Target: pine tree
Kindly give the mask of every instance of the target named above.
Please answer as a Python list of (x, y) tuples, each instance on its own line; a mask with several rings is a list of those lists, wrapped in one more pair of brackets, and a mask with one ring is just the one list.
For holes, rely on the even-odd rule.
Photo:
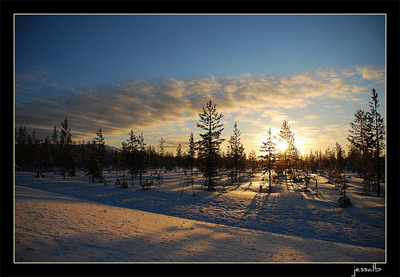
[(350, 123), (351, 128), (349, 131), (350, 133), (347, 139), (361, 154), (364, 157), (368, 148), (368, 137), (370, 136), (369, 131), (367, 127), (368, 117), (364, 110), (358, 109), (354, 114), (355, 118), (354, 118), (353, 122)]
[(122, 149), (125, 163), (126, 167), (128, 170), (129, 174), (131, 174), (132, 186), (133, 184), (134, 176), (136, 176), (138, 172), (137, 169), (137, 162), (138, 164), (137, 156), (136, 154), (138, 150), (137, 141), (136, 135), (135, 135), (133, 130), (131, 129), (132, 130), (128, 133), (129, 137), (126, 142), (123, 142), (123, 146)]
[(21, 125), (15, 135), (15, 162), (17, 170), (24, 171), (28, 163), (28, 159), (27, 155), (28, 149), (28, 133), (25, 127), (22, 126)]
[(297, 148), (296, 148), (294, 143), (295, 141), (294, 134), (290, 128), (287, 121), (283, 119), (283, 121), (279, 135), (279, 139), (285, 143), (285, 149), (283, 152), (283, 161), (284, 165), (285, 177), (286, 185), (287, 183), (287, 175), (288, 171), (291, 175), (292, 173), (292, 167), (296, 158), (297, 158), (298, 154)]
[(337, 141), (335, 146), (336, 154), (336, 168), (337, 166), (338, 170), (343, 171), (345, 167), (345, 160), (344, 155), (345, 155), (344, 151), (341, 146)]
[(189, 139), (188, 157), (188, 165), (191, 172), (192, 173), (193, 173), (193, 169), (195, 161), (195, 150), (196, 146), (194, 140), (193, 133), (191, 132)]
[(162, 136), (161, 139), (160, 138), (158, 146), (159, 150), (159, 154), (161, 169), (165, 168), (164, 167), (165, 158), (164, 160), (165, 152), (165, 140)]
[(253, 177), (255, 172), (257, 171), (258, 167), (258, 163), (256, 153), (253, 149), (249, 154), (248, 161), (250, 169), (250, 177)]
[(105, 163), (105, 156), (106, 152), (105, 145), (105, 139), (102, 134), (102, 129), (98, 129), (96, 132), (96, 136), (93, 140), (92, 144), (88, 145), (89, 154), (89, 158), (86, 162), (85, 170), (86, 174), (85, 174), (93, 183), (96, 179), (100, 182), (104, 181), (103, 173), (102, 169)]
[(139, 134), (141, 135), (136, 136), (136, 138), (137, 152), (135, 153), (137, 162), (136, 165), (136, 170), (137, 170), (139, 174), (139, 179), (140, 185), (143, 189), (143, 174), (146, 173), (147, 166), (148, 164), (145, 146), (143, 133)]
[(53, 163), (53, 173), (56, 174), (56, 167), (57, 169), (60, 165), (61, 161), (60, 149), (59, 132), (56, 126), (54, 126), (53, 131), (51, 142), (51, 155)]
[(266, 153), (263, 157), (262, 155), (263, 161), (263, 170), (264, 170), (263, 174), (264, 176), (267, 172), (268, 173), (269, 179), (269, 189), (268, 193), (271, 193), (272, 185), (272, 170), (273, 170), (278, 157), (276, 153), (275, 143), (272, 140), (271, 132), (271, 128), (269, 128), (268, 137), (266, 142), (262, 142), (263, 146), (262, 144), (260, 151)]
[(375, 160), (374, 164), (376, 176), (377, 196), (380, 197), (381, 188), (380, 187), (380, 176), (381, 178), (380, 169), (380, 153), (385, 147), (384, 143), (385, 131), (385, 126), (384, 121), (382, 117), (378, 111), (379, 105), (378, 95), (375, 89), (372, 89), (371, 97), (372, 101), (369, 102), (370, 112), (369, 112), (371, 120), (369, 126), (368, 126), (370, 130), (371, 134), (371, 151)]
[(182, 160), (183, 158), (182, 153), (182, 149), (181, 144), (178, 144), (178, 146), (176, 150), (176, 164), (178, 167), (178, 168), (182, 166)]
[(71, 131), (69, 127), (68, 119), (66, 118), (63, 123), (61, 121), (60, 142), (61, 166), (63, 178), (65, 180), (67, 171), (68, 171), (70, 176), (75, 176), (76, 172), (76, 171), (73, 158), (72, 147), (72, 138)]
[(143, 187), (143, 173), (145, 173), (148, 165), (146, 150), (143, 133), (139, 135), (135, 135), (132, 129), (129, 134), (129, 137), (127, 141), (122, 143), (122, 151), (124, 163), (124, 167), (128, 169), (129, 174), (131, 174), (132, 186), (135, 177), (139, 174), (139, 178), (140, 186)]
[(233, 135), (231, 135), (229, 142), (227, 155), (228, 155), (230, 162), (230, 168), (232, 168), (231, 176), (233, 182), (237, 182), (238, 180), (238, 173), (239, 171), (244, 169), (245, 163), (244, 149), (243, 145), (240, 141), (241, 139), (240, 137), (241, 133), (239, 129), (237, 127), (237, 123), (235, 122), (233, 131)]
[(101, 127), (96, 132), (96, 136), (93, 140), (93, 142), (96, 146), (97, 150), (99, 163), (103, 166), (105, 165), (106, 154), (105, 139), (103, 136)]
[(363, 185), (364, 183), (363, 192), (367, 194), (372, 182), (371, 167), (371, 128), (368, 127), (371, 126), (371, 118), (370, 114), (361, 109), (357, 109), (356, 113), (354, 113), (354, 120), (350, 124), (351, 128), (349, 131), (350, 133), (347, 139), (351, 144), (353, 150), (352, 155), (356, 155), (360, 158), (357, 162), (357, 170), (361, 177), (363, 177)]
[(375, 184), (377, 189), (377, 196), (380, 197), (380, 188), (381, 168), (380, 153), (385, 147), (384, 143), (385, 131), (385, 127), (383, 119), (378, 111), (379, 105), (378, 95), (375, 89), (372, 89), (371, 97), (372, 101), (369, 102), (370, 111), (368, 112), (358, 109), (354, 115), (355, 119), (350, 124), (351, 128), (349, 131), (350, 133), (347, 139), (351, 144), (353, 158), (358, 152), (361, 157), (358, 168), (358, 172), (362, 174), (364, 187), (363, 190), (366, 194), (372, 184)]
[(206, 132), (200, 134), (201, 138), (199, 142), (199, 158), (201, 161), (201, 170), (205, 179), (205, 183), (208, 191), (215, 191), (216, 182), (218, 174), (218, 162), (220, 145), (224, 139), (220, 139), (220, 135), (224, 128), (222, 128), (223, 124), (219, 122), (223, 116), (222, 114), (217, 112), (215, 103), (214, 105), (210, 99), (205, 106), (207, 107), (203, 107), (203, 113), (199, 113), (200, 120), (199, 118), (200, 123), (197, 123), (196, 126)]

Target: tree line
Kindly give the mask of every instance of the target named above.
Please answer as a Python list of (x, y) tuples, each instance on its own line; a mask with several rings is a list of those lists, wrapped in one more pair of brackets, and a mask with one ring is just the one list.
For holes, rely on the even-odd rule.
[[(31, 134), (22, 126), (15, 130), (15, 160), (16, 170), (37, 172), (37, 177), (43, 177), (43, 173), (61, 174), (64, 178), (76, 175), (77, 170), (83, 170), (91, 182), (104, 182), (103, 171), (107, 170), (122, 174), (124, 180), (128, 177), (133, 181), (135, 177), (139, 177), (139, 184), (143, 187), (147, 184), (143, 177), (146, 171), (170, 171), (180, 167), (192, 175), (195, 169), (203, 173), (204, 185), (207, 190), (214, 191), (219, 183), (221, 174), (226, 173), (231, 184), (240, 182), (247, 173), (250, 178), (256, 173), (262, 173), (265, 181), (268, 181), (268, 192), (271, 192), (272, 185), (280, 175), (286, 184), (296, 182), (302, 177), (306, 187), (311, 173), (326, 174), (329, 180), (345, 193), (346, 185), (345, 171), (358, 172), (363, 179), (363, 192), (368, 193), (374, 189), (380, 197), (380, 185), (384, 177), (385, 160), (381, 153), (385, 146), (384, 142), (385, 128), (383, 119), (377, 110), (379, 106), (378, 94), (373, 88), (370, 105), (370, 111), (357, 110), (347, 138), (350, 143), (350, 149), (347, 155), (340, 144), (336, 143), (335, 148), (301, 154), (295, 145), (295, 135), (287, 121), (283, 120), (279, 133), (273, 136), (270, 128), (267, 136), (260, 146), (260, 157), (253, 150), (247, 156), (241, 140), (241, 132), (236, 121), (225, 152), (221, 149), (223, 126), (221, 120), (224, 115), (218, 112), (216, 104), (209, 100), (203, 108), (196, 126), (200, 131), (200, 140), (195, 141), (192, 132), (188, 138), (188, 151), (183, 151), (180, 143), (174, 153), (165, 150), (165, 138), (160, 138), (158, 145), (146, 145), (143, 133), (138, 134), (131, 130), (119, 149), (106, 148), (105, 138), (100, 127), (92, 140), (87, 142), (77, 142), (72, 140), (71, 131), (67, 117), (61, 124), (60, 131), (55, 125), (52, 134), (44, 139), (37, 138), (34, 130)], [(285, 150), (277, 150), (276, 141), (284, 142)]]

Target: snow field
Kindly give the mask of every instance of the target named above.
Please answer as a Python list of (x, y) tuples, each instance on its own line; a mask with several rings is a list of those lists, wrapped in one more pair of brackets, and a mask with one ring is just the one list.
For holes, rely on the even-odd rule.
[(303, 192), (294, 186), (282, 184), (275, 188), (275, 193), (258, 193), (260, 177), (252, 178), (252, 185), (247, 181), (227, 188), (227, 193), (205, 191), (201, 186), (201, 173), (195, 178), (195, 190), (196, 196), (192, 196), (192, 187), (185, 187), (182, 193), (183, 172), (164, 173), (164, 185), (145, 190), (138, 188), (138, 180), (126, 190), (114, 185), (116, 174), (104, 174), (110, 185), (88, 182), (83, 174), (63, 180), (61, 176), (48, 174), (42, 179), (34, 178), (35, 174), (16, 172), (15, 233), (15, 258), (17, 262), (247, 262), (385, 262), (385, 244), (384, 199), (371, 196), (362, 196), (357, 191), (360, 184), (357, 178), (350, 179), (353, 185), (348, 194), (355, 206), (348, 209), (337, 208), (338, 192), (333, 190), (323, 177), (317, 176), (322, 198), (310, 192)]

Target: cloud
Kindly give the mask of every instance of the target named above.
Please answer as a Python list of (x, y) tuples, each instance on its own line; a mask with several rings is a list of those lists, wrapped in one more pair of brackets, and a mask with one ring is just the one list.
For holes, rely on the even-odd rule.
[(306, 116), (303, 118), (308, 119), (317, 119), (320, 117), (318, 116), (313, 114), (311, 115)]
[(275, 123), (282, 123), (284, 119), (285, 120), (288, 120), (288, 116), (283, 112), (279, 110), (275, 109), (267, 109), (263, 111), (263, 113), (259, 116), (270, 118), (271, 121)]
[[(155, 80), (133, 79), (86, 87), (75, 87), (57, 82), (55, 74), (50, 73), (43, 69), (33, 72), (16, 75), (16, 125), (51, 130), (55, 125), (60, 126), (60, 122), (68, 117), (75, 138), (90, 138), (94, 136), (96, 129), (101, 127), (107, 136), (126, 136), (130, 129), (137, 131), (154, 130), (171, 130), (175, 128), (183, 131), (188, 120), (198, 120), (198, 114), (209, 99), (216, 103), (218, 111), (234, 119), (239, 123), (247, 123), (257, 126), (273, 123), (280, 123), (285, 119), (292, 123), (297, 121), (287, 116), (286, 111), (290, 109), (305, 109), (316, 101), (323, 98), (359, 103), (362, 100), (358, 97), (370, 88), (347, 82), (347, 78), (360, 74), (365, 78), (377, 78), (383, 74), (380, 68), (353, 67), (344, 69), (317, 69), (297, 74), (277, 76), (244, 74), (237, 76), (208, 76), (185, 78), (168, 78)], [(317, 119), (317, 115), (308, 115), (306, 119)], [(270, 120), (266, 124), (265, 119)]]
[(372, 66), (355, 66), (354, 68), (356, 69), (357, 73), (357, 74), (361, 75), (362, 78), (368, 80), (379, 80), (383, 81), (384, 79), (385, 69), (380, 67)]

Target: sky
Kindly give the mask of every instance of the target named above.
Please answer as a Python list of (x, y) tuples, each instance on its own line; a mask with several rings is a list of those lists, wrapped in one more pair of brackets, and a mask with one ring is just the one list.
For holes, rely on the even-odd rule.
[(98, 128), (102, 128), (107, 144), (118, 147), (126, 140), (131, 129), (137, 134), (143, 133), (146, 145), (157, 145), (161, 137), (165, 138), (167, 150), (175, 153), (179, 143), (185, 151), (192, 131), (196, 140), (201, 132), (196, 126), (203, 108), (210, 98), (223, 115), (224, 130), (220, 136), (226, 140), (220, 149), (224, 152), (236, 121), (241, 133), (241, 140), (247, 153), (253, 150), (258, 154), (270, 126), (274, 136), (279, 133), (283, 120), (287, 120), (295, 136), (296, 144), (302, 154), (334, 147), (337, 141), (347, 150), (349, 129), (357, 109), (369, 110), (372, 88), (376, 88), (380, 103), (379, 111), (385, 117), (385, 15), (298, 15), (190, 14), (186, 15), (160, 14), (125, 15), (38, 15), (16, 14), (15, 19), (15, 127), (23, 126), (35, 131), (39, 137), (51, 136), (53, 127), (61, 128), (61, 122), (68, 117), (73, 141), (92, 140)]

